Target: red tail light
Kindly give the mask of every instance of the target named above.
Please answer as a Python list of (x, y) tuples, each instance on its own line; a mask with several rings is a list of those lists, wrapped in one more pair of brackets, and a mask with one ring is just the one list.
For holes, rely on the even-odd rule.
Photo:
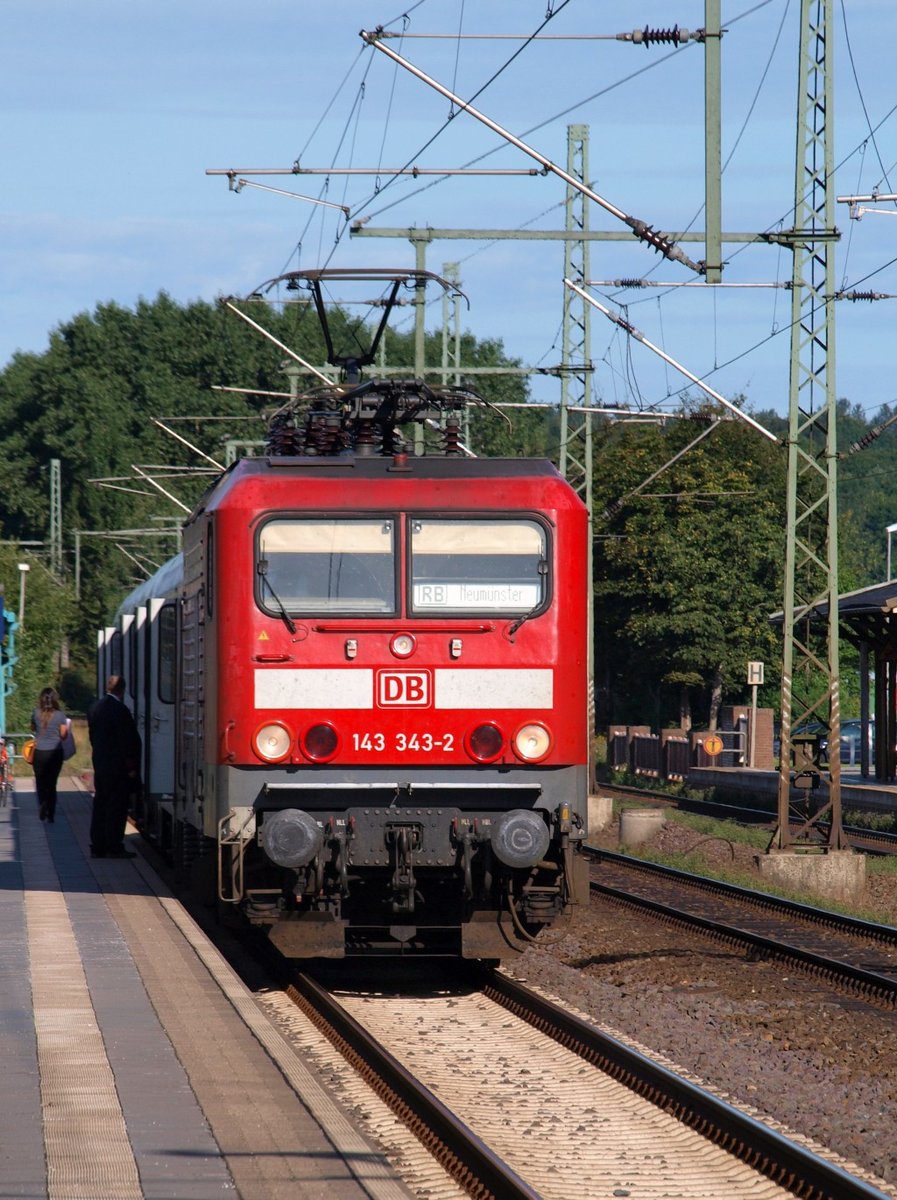
[(481, 762), (492, 762), (500, 756), (504, 747), (504, 737), (500, 729), (492, 723), (478, 726), (468, 733), (465, 739), (465, 748), (471, 757)]
[(303, 736), (301, 743), (304, 754), (310, 759), (317, 762), (323, 762), (331, 760), (336, 754), (339, 747), (339, 737), (334, 727), (323, 723), (310, 727)]

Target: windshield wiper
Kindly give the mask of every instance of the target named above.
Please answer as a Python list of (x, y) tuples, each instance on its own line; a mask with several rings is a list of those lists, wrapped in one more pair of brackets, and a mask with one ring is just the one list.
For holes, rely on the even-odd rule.
[(258, 573), (267, 587), (279, 610), (280, 615), (289, 631), (292, 635), (296, 633), (296, 628), (295, 624), (289, 615), (282, 601), (270, 582), (267, 575), (268, 565), (266, 560), (260, 560), (258, 566)]
[[(518, 617), (509, 627), (507, 631), (508, 638), (513, 637), (522, 625), (533, 617), (542, 607), (544, 603), (544, 596), (540, 596), (535, 605), (532, 609)], [(537, 568), (537, 575), (544, 577), (547, 573), (548, 567), (547, 563), (544, 559), (539, 561)]]

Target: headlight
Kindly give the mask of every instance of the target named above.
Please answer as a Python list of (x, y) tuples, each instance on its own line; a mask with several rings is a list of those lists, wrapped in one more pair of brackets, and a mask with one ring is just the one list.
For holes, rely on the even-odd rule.
[(277, 865), (293, 869), (306, 865), (319, 854), (323, 844), (323, 831), (311, 815), (301, 810), (288, 809), (266, 814), (261, 829), (260, 840), (266, 855)]
[(544, 758), (548, 753), (551, 747), (551, 736), (548, 730), (544, 725), (537, 723), (528, 723), (520, 728), (514, 736), (513, 745), (516, 754), (522, 759), (528, 762), (535, 762)]
[(499, 728), (493, 724), (483, 724), (470, 731), (465, 738), (465, 746), (470, 756), (481, 762), (491, 762), (498, 758), (502, 752), (504, 744), (504, 738)]
[(311, 727), (303, 736), (301, 742), (302, 749), (306, 756), (316, 762), (328, 761), (334, 757), (338, 748), (339, 740), (337, 732), (331, 725), (322, 723)]
[(292, 741), (291, 733), (285, 726), (278, 722), (272, 722), (261, 726), (253, 736), (253, 747), (257, 755), (262, 759), (269, 762), (274, 762), (282, 760), (289, 754)]
[(501, 815), (492, 823), (491, 844), (496, 857), (507, 866), (518, 868), (531, 866), (543, 859), (551, 838), (546, 823), (540, 811), (516, 809)]
[(401, 658), (406, 658), (410, 656), (415, 649), (416, 644), (415, 639), (411, 634), (403, 632), (395, 635), (390, 642), (390, 649), (394, 656)]

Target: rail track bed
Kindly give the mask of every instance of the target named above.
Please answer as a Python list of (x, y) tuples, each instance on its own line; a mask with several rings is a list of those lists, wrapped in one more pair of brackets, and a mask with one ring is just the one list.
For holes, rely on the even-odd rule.
[(433, 1165), (413, 1167), (409, 1185), (428, 1196), (541, 1197), (546, 1200), (599, 1196), (777, 1197), (782, 1196), (878, 1197), (888, 1194), (705, 1091), (670, 1067), (538, 995), (501, 972), (459, 980), (457, 972), (437, 982), (431, 969), (414, 984), (406, 972), (399, 986), (333, 987), (332, 993), (308, 976), (300, 976), (289, 990), (301, 1013), (286, 1011), (282, 997), (267, 1000), (357, 1116), (363, 1111), (400, 1160), (410, 1163), (411, 1151), (396, 1147), (397, 1131), (383, 1135), (387, 1124), (341, 1055), (361, 1071), (371, 1087), (435, 1153), (446, 1175), (435, 1180)]
[(897, 928), (884, 926), (805, 905), (607, 851), (593, 851), (592, 889), (618, 902), (641, 907), (668, 921), (679, 921), (710, 936), (746, 947), (752, 954), (771, 957), (816, 974), (838, 986), (892, 1007), (897, 1007)]
[[(678, 921), (659, 920), (653, 913), (596, 893), (567, 936), (531, 948), (512, 966), (514, 976), (555, 996), (602, 1025), (678, 1065), (711, 1090), (834, 1151), (878, 1179), (883, 1189), (897, 1196), (897, 1145), (893, 1136), (893, 1113), (897, 1104), (897, 1014), (894, 1009), (837, 986), (826, 976), (797, 969), (790, 963), (727, 939), (713, 938)], [(658, 839), (664, 853), (684, 840), (673, 822)]]

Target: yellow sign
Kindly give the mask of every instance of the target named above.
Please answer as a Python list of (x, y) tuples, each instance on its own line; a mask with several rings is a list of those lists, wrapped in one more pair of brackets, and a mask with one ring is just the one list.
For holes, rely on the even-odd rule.
[(705, 738), (703, 744), (704, 752), (710, 756), (715, 757), (721, 753), (723, 749), (723, 743), (722, 738), (714, 734)]

